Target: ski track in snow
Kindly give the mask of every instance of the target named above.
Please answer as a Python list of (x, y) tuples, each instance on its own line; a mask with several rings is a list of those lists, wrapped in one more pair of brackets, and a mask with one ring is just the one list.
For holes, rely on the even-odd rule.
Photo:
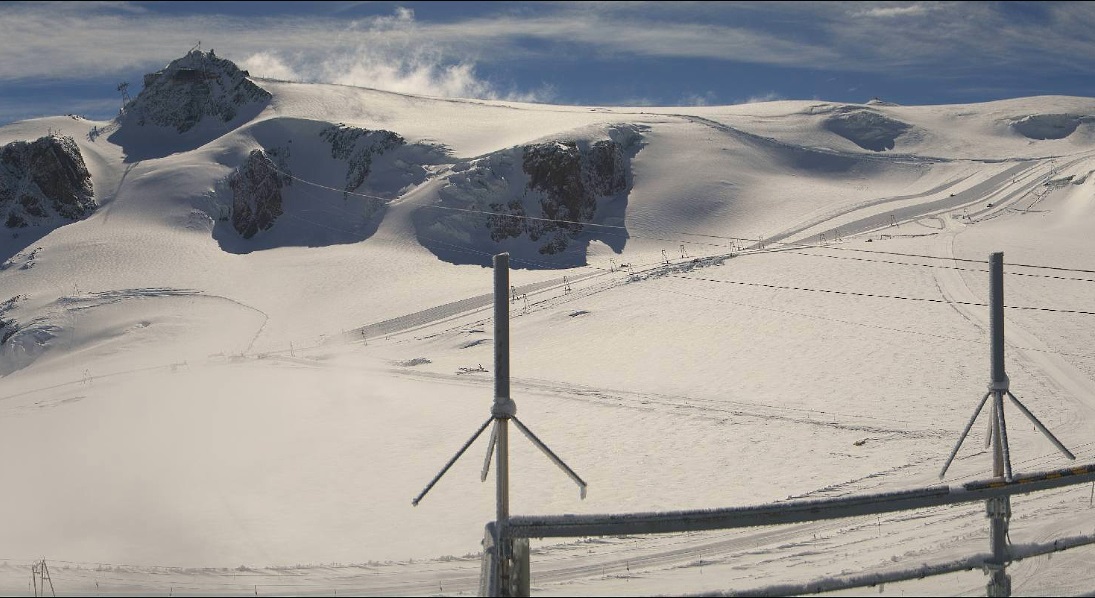
[[(891, 514), (886, 516), (743, 530), (533, 543), (532, 582), (536, 594), (714, 591), (873, 570), (966, 555), (985, 549), (987, 530), (980, 504)], [(1025, 212), (1044, 201), (1052, 176), (1090, 161), (1092, 151), (1003, 159), (932, 157), (927, 154), (865, 153), (796, 144), (694, 114), (656, 113), (604, 111), (606, 122), (632, 117), (649, 124), (681, 121), (712, 130), (750, 148), (808, 158), (836, 158), (901, 168), (927, 168), (935, 162), (953, 169), (910, 190), (888, 188), (886, 193), (789, 218), (765, 243), (889, 232), (891, 220), (924, 226), (925, 246), (939, 257), (970, 258), (956, 253), (955, 238), (981, 223), (1002, 220), (1025, 204)], [(396, 595), (472, 593), (478, 584), (479, 559), (465, 556), (344, 566), (306, 565), (282, 568), (190, 569), (51, 561), (51, 571), (66, 593), (144, 594), (152, 590), (214, 595), (232, 593), (326, 594), (332, 592)], [(915, 425), (874, 412), (857, 413), (790, 407), (762, 397), (755, 401), (702, 397), (700, 392), (640, 392), (604, 385), (517, 376), (511, 383), (520, 392), (604, 408), (650, 413), (665, 419), (778, 423), (797, 431), (837, 430), (925, 443), (957, 440), (957, 429), (936, 427), (925, 419)], [(1095, 418), (1095, 382), (1052, 347), (1052, 340), (1018, 314), (1007, 314), (1008, 355), (1015, 394), (1073, 449), (1088, 448), (1094, 443), (1064, 440), (1089, 438)], [(633, 272), (567, 272), (574, 292), (562, 293), (563, 279), (555, 277), (517, 286), (511, 313), (515, 323), (597, 296), (602, 299), (625, 293), (628, 285), (658, 280), (665, 292), (675, 292), (672, 275), (725, 261), (732, 255), (762, 261), (767, 254), (758, 243), (747, 251), (704, 256), (707, 261), (662, 263), (645, 253)], [(343, 335), (349, 341), (390, 337), (390, 346), (447, 341), (453, 332), (486, 334), (493, 296), (461, 289), (423, 309), (369, 323)], [(284, 350), (255, 354), (257, 341), (277, 335), (266, 326), (281, 314), (248, 294), (246, 302), (221, 287), (214, 293), (167, 287), (121, 289), (61, 298), (59, 302), (70, 314), (137, 299), (192, 297), (230, 303), (262, 317), (238, 356), (318, 369), (335, 368), (322, 360), (283, 356)], [(788, 498), (844, 495), (931, 482), (939, 455), (922, 450), (876, 471), (841, 476)], [(393, 252), (422, 253), (408, 215), (435, 200), (443, 171), (389, 204), (377, 231), (362, 246), (391, 245)], [(986, 309), (953, 302), (985, 302), (980, 275), (941, 268), (930, 270), (935, 289), (980, 338), (988, 330)], [(1012, 526), (1017, 538), (1029, 530), (1045, 534), (1045, 518), (1074, 516), (1081, 488), (1017, 498)], [(114, 193), (98, 216), (103, 227), (114, 227), (113, 212), (124, 213), (123, 185), (150, 174), (135, 161), (114, 173)], [(489, 390), (490, 378), (398, 368), (388, 369), (392, 376)], [(0, 396), (0, 401), (175, 366), (168, 363), (101, 374)], [(778, 313), (965, 342), (950, 330), (911, 331), (767, 306), (752, 306)], [(78, 403), (93, 392), (58, 393), (8, 410), (20, 414)], [(927, 588), (955, 593), (978, 593), (984, 586), (979, 574)], [(1064, 461), (1055, 454), (1014, 454), (1015, 467), (1043, 467)], [(989, 461), (975, 438), (969, 438), (955, 463), (970, 465)], [(444, 104), (493, 113), (521, 109), (447, 99)], [(1049, 559), (1031, 559), (1023, 564), (1025, 577), (1051, 572)], [(0, 562), (5, 577), (23, 576), (28, 563), (12, 559)], [(570, 108), (553, 110), (559, 119), (575, 113), (574, 123), (595, 122), (598, 117)], [(490, 341), (481, 338), (455, 343), (461, 352), (480, 350)], [(300, 110), (323, 112), (325, 104), (315, 99), (300, 104)], [(1025, 429), (1011, 437), (1013, 443), (1045, 443), (1041, 436), (1025, 440)], [(338, 87), (342, 103), (351, 104), (358, 91)], [(360, 114), (362, 119), (383, 119), (382, 108)], [(321, 343), (298, 351), (333, 352)], [(412, 104), (419, 99), (401, 95), (398, 102)], [(1012, 424), (1026, 429), (1025, 421), (1013, 415)], [(987, 355), (987, 343), (971, 348)], [(970, 478), (954, 473), (951, 483)], [(470, 552), (479, 538), (468, 538)], [(969, 396), (971, 411), (979, 397)], [(1016, 576), (1016, 588), (1027, 579)]]

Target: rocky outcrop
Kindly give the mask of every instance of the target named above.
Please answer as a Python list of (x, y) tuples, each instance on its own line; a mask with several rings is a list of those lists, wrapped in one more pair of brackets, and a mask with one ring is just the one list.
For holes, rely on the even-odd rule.
[(95, 208), (92, 180), (79, 148), (70, 136), (50, 135), (31, 142), (17, 141), (0, 147), (0, 215), (8, 228), (21, 228), (38, 224), (56, 224), (56, 219), (77, 220), (86, 216)]
[(370, 175), (374, 158), (382, 155), (386, 152), (405, 145), (405, 140), (394, 132), (383, 130), (372, 131), (340, 124), (326, 128), (320, 132), (321, 137), (331, 145), (331, 155), (333, 159), (345, 161), (347, 165), (345, 192), (352, 192), (358, 189)]
[(459, 263), (468, 260), (454, 248), (475, 249), (464, 254), (505, 252), (531, 259), (546, 256), (560, 256), (544, 263), (544, 267), (561, 267), (584, 261), (584, 251), (573, 247), (579, 236), (583, 245), (596, 238), (618, 250), (626, 239), (626, 232), (588, 227), (589, 223), (621, 222), (631, 183), (631, 160), (642, 145), (641, 126), (613, 125), (575, 133), (574, 137), (547, 141), (509, 148), (454, 167), (454, 172), (439, 193), (441, 211), (431, 210), (418, 215), (416, 222), (420, 242), (445, 259)]
[(243, 108), (265, 104), (272, 96), (247, 78), (249, 74), (228, 60), (216, 57), (212, 49), (207, 53), (195, 49), (159, 71), (145, 75), (143, 89), (137, 97), (126, 105), (124, 119), (141, 126), (148, 124), (174, 128), (180, 133), (187, 132), (208, 116), (224, 123), (232, 121)]
[(488, 217), (486, 223), (491, 239), (497, 242), (527, 234), (531, 241), (541, 241), (538, 252), (551, 255), (564, 251), (572, 238), (584, 231), (584, 224), (594, 220), (599, 199), (626, 191), (628, 186), (629, 158), (622, 143), (612, 140), (600, 140), (595, 142), (559, 141), (524, 146), (521, 150), (521, 170), (527, 177), (527, 182), (519, 197), (504, 202), (496, 201), (489, 203), (490, 210), (497, 214)]
[(12, 297), (0, 304), (0, 345), (6, 344), (10, 338), (16, 334), (20, 329), (19, 323), (13, 317), (7, 317), (12, 310), (17, 306), (20, 301), (26, 300), (26, 295)]
[(571, 238), (584, 230), (582, 222), (591, 222), (595, 215), (599, 198), (613, 195), (626, 190), (628, 169), (622, 145), (613, 140), (601, 140), (581, 148), (576, 141), (525, 146), (522, 168), (529, 177), (528, 191), (542, 193), (543, 197), (539, 199), (541, 217), (548, 220), (527, 221), (529, 236), (534, 241), (544, 235), (550, 239), (540, 247), (540, 253), (553, 254), (565, 250)]
[(888, 117), (872, 110), (846, 106), (836, 110), (834, 114), (825, 120), (823, 124), (824, 128), (854, 143), (864, 149), (879, 152), (894, 149), (897, 138), (911, 129), (911, 125)]
[(269, 229), (283, 212), (282, 199), (282, 188), (292, 180), (283, 174), (267, 152), (256, 149), (251, 152), (245, 162), (229, 177), (228, 184), (233, 196), (231, 223), (234, 229), (245, 239), (251, 238), (259, 231)]
[[(434, 165), (454, 162), (444, 146), (423, 142), (408, 142), (397, 133), (386, 130), (373, 130), (316, 120), (276, 117), (262, 120), (248, 127), (248, 132), (258, 145), (235, 171), (220, 182), (206, 214), (215, 221), (213, 235), (226, 251), (244, 253), (288, 246), (315, 247), (358, 242), (371, 236), (379, 227), (389, 202), (428, 180)], [(293, 172), (302, 172), (300, 179), (294, 179)]]

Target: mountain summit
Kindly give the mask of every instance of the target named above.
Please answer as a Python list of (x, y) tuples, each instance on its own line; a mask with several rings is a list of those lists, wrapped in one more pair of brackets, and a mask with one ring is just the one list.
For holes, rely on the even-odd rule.
[(224, 123), (231, 122), (243, 108), (263, 106), (272, 96), (247, 78), (250, 73), (240, 69), (231, 61), (217, 57), (212, 49), (208, 53), (195, 49), (158, 71), (144, 75), (144, 86), (139, 95), (125, 106), (122, 121), (131, 121), (140, 126), (148, 124), (175, 128), (180, 134), (188, 131), (207, 117), (213, 117)]

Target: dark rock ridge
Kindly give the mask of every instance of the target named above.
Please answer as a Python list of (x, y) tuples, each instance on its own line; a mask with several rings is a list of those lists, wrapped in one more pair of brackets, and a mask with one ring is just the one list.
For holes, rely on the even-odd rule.
[(11, 337), (20, 331), (20, 325), (14, 318), (8, 317), (10, 312), (22, 301), (27, 299), (26, 295), (12, 297), (0, 304), (0, 345), (6, 344)]
[[(594, 141), (553, 141), (520, 147), (521, 171), (527, 178), (527, 182), (516, 197), (503, 201), (490, 201), (487, 206), (495, 214), (486, 218), (486, 226), (493, 241), (497, 242), (526, 235), (531, 241), (540, 242), (538, 253), (550, 255), (566, 250), (571, 240), (584, 231), (584, 223), (592, 222), (596, 215), (598, 200), (627, 191), (630, 168), (629, 158), (622, 142), (610, 139)], [(494, 170), (493, 164), (480, 164), (462, 178), (469, 182)]]
[[(280, 243), (300, 243), (315, 246), (359, 240), (370, 235), (390, 198), (398, 197), (405, 189), (423, 182), (430, 176), (425, 164), (452, 163), (442, 146), (407, 142), (399, 134), (385, 130), (371, 130), (338, 124), (299, 121), (270, 127), (293, 126), (272, 132), (261, 130), (257, 138), (263, 144), (286, 143), (286, 146), (254, 150), (226, 181), (231, 194), (232, 226), (246, 240), (261, 231), (270, 229), (280, 217), (298, 210), (308, 211), (308, 216), (295, 226), (263, 241), (273, 247)], [(294, 182), (290, 164), (290, 147), (309, 156), (309, 192), (298, 195), (285, 191)], [(347, 232), (337, 239), (328, 232), (337, 229)], [(324, 189), (342, 192), (340, 197), (334, 196)], [(330, 159), (314, 159), (329, 152)], [(318, 229), (308, 232), (309, 224)], [(303, 134), (294, 140), (286, 137)]]
[[(584, 223), (591, 222), (596, 214), (598, 199), (625, 191), (629, 169), (626, 156), (620, 143), (612, 140), (601, 140), (591, 143), (580, 143), (575, 141), (542, 143), (523, 147), (522, 170), (529, 177), (523, 197), (503, 204), (498, 202), (491, 203), (490, 208), (499, 215), (488, 217), (486, 225), (493, 241), (499, 241), (526, 233), (533, 242), (545, 238), (538, 251), (543, 254), (553, 254), (565, 251), (571, 239), (584, 231)], [(531, 197), (535, 199), (540, 209), (532, 214), (537, 220), (526, 218), (525, 202)]]
[(71, 137), (50, 134), (32, 142), (16, 141), (0, 147), (0, 215), (8, 228), (21, 228), (37, 224), (46, 224), (58, 217), (71, 221), (85, 217), (95, 208), (92, 181), (79, 148)]
[(161, 70), (144, 76), (144, 87), (137, 97), (125, 106), (125, 117), (132, 118), (136, 124), (142, 126), (149, 124), (174, 128), (180, 133), (187, 132), (207, 116), (225, 123), (232, 121), (243, 107), (266, 103), (272, 96), (247, 78), (249, 74), (228, 60), (216, 57), (212, 49), (207, 53), (195, 49), (183, 57), (175, 60)]
[(826, 119), (823, 124), (824, 128), (851, 141), (863, 149), (879, 152), (894, 149), (897, 138), (911, 129), (911, 125), (888, 117), (872, 110), (847, 106), (836, 109), (834, 114)]
[(291, 184), (291, 177), (282, 173), (287, 171), (279, 167), (271, 157), (277, 159), (283, 157), (275, 150), (267, 151), (256, 149), (251, 152), (246, 160), (227, 180), (233, 195), (232, 213), (231, 220), (233, 227), (243, 238), (249, 239), (262, 230), (268, 230), (283, 212), (282, 199), (282, 188)]
[(493, 246), (476, 247), (478, 251), (509, 251), (516, 256), (566, 256), (558, 265), (584, 262), (584, 250), (571, 248), (580, 236), (584, 245), (595, 238), (620, 251), (626, 239), (626, 232), (587, 226), (607, 221), (622, 223), (631, 181), (631, 160), (641, 146), (640, 126), (615, 125), (595, 134), (529, 144), (500, 151), (454, 167), (455, 172), (439, 192), (440, 206), (449, 212), (425, 211), (416, 218), (420, 241), (444, 259), (465, 260), (453, 248), (475, 244), (485, 227)]
[(320, 132), (320, 136), (331, 145), (331, 155), (334, 159), (344, 161), (348, 164), (345, 181), (345, 196), (361, 187), (370, 174), (374, 158), (382, 155), (386, 152), (403, 146), (407, 143), (401, 136), (393, 132), (384, 130), (373, 131), (339, 124), (326, 128)]

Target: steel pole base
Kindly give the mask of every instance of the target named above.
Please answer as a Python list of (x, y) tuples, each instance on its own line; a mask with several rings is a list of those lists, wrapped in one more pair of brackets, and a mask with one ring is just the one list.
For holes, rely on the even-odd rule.
[(986, 568), (991, 569), (991, 577), (990, 581), (986, 586), (987, 596), (992, 597), (1011, 597), (1011, 577), (1005, 571), (1003, 565), (986, 565)]
[(990, 580), (986, 587), (987, 596), (1011, 597), (1011, 578), (1006, 572), (1006, 566), (1010, 558), (1007, 549), (1007, 539), (1009, 523), (1011, 515), (1010, 497), (1005, 496), (992, 498), (986, 501), (986, 513), (990, 521), (990, 539), (992, 558), (984, 563), (986, 573), (990, 574)]

